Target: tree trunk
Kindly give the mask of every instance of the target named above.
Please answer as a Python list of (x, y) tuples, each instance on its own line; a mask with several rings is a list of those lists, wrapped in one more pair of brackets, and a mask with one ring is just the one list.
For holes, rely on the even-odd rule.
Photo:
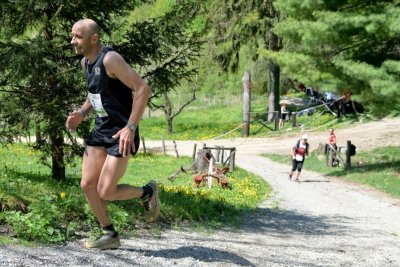
[[(273, 121), (274, 111), (279, 111), (279, 104), (280, 92), (279, 88), (280, 76), (280, 67), (276, 63), (271, 60), (269, 64), (269, 106), (268, 121), (271, 122)], [(270, 31), (268, 35), (268, 39), (269, 49), (273, 51), (278, 51), (282, 48), (281, 39), (276, 34)], [(272, 6), (271, 6), (273, 14), (273, 17), (276, 17), (278, 15)]]
[(35, 129), (36, 143), (41, 144), (43, 143), (41, 132), (40, 122), (39, 120), (35, 120)]
[(173, 119), (171, 102), (168, 96), (168, 93), (166, 92), (163, 93), (164, 98), (164, 102), (163, 109), (165, 114), (166, 122), (167, 120), (168, 133), (171, 134), (173, 133)]
[(50, 134), (50, 145), (51, 149), (52, 165), (52, 178), (56, 180), (64, 180), (65, 178), (65, 174), (64, 153), (63, 146), (64, 144), (62, 132), (58, 131), (55, 131)]
[(173, 134), (173, 119), (171, 117), (167, 117), (167, 124), (168, 132), (169, 134)]
[(279, 113), (279, 102), (280, 94), (279, 87), (280, 67), (272, 61), (270, 61), (269, 66), (269, 106), (268, 121), (271, 122), (275, 119), (274, 116), (274, 111), (278, 111)]

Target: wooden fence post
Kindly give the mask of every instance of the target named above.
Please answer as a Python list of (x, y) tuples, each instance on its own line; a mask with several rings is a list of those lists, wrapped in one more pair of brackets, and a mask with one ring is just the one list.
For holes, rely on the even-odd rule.
[(249, 133), (250, 123), (250, 119), (251, 99), (251, 95), (250, 91), (251, 83), (251, 78), (250, 74), (247, 70), (242, 78), (243, 84), (243, 129), (242, 134), (244, 137), (248, 137)]
[(195, 143), (194, 146), (192, 157), (192, 161), (194, 162), (195, 160), (197, 147), (197, 143)]
[(351, 146), (351, 141), (348, 140), (347, 142), (346, 153), (346, 168), (350, 168), (351, 166), (351, 156), (350, 154), (351, 150), (350, 152)]
[(215, 152), (215, 156), (214, 156), (216, 163), (222, 162), (224, 162), (220, 160), (221, 158), (221, 149), (222, 147), (218, 145), (216, 145), (215, 148), (216, 148)]
[(176, 153), (176, 158), (179, 158), (179, 155), (176, 142), (177, 141), (173, 140), (175, 155)]
[(333, 165), (332, 166), (333, 160), (333, 154), (332, 154), (333, 152), (330, 146), (328, 145), (330, 144), (325, 144), (325, 151), (326, 159), (326, 163), (328, 167), (332, 167)]
[(232, 173), (234, 169), (235, 165), (235, 157), (236, 149), (230, 150), (231, 154), (230, 152), (229, 165), (229, 171)]
[(297, 113), (296, 112), (292, 112), (292, 128), (295, 128), (296, 126), (296, 119)]
[(165, 142), (164, 138), (162, 136), (162, 143), (163, 151), (164, 155), (166, 155), (166, 151)]
[(212, 187), (213, 179), (212, 175), (213, 169), (213, 162), (214, 164), (213, 160), (214, 160), (212, 156), (209, 161), (209, 165), (208, 172), (207, 180), (208, 188), (211, 188)]
[(145, 143), (144, 137), (143, 136), (141, 137), (143, 149), (145, 155), (147, 153)]

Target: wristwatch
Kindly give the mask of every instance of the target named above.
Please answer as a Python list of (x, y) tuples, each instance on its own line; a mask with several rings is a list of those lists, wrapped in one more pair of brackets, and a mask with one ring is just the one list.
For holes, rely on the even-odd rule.
[(127, 127), (133, 132), (137, 131), (136, 130), (137, 126), (136, 126), (132, 123), (128, 122)]

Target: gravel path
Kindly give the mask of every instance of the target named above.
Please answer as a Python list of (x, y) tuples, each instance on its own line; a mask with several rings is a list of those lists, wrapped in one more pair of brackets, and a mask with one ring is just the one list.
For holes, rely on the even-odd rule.
[[(273, 197), (260, 205), (256, 213), (248, 215), (245, 225), (239, 229), (225, 229), (211, 233), (193, 233), (184, 231), (168, 230), (162, 232), (159, 237), (144, 235), (140, 237), (122, 241), (121, 249), (102, 252), (83, 250), (80, 242), (70, 243), (64, 246), (56, 246), (29, 248), (17, 246), (0, 247), (0, 266), (400, 266), (400, 202), (368, 188), (347, 183), (304, 170), (301, 176), (302, 183), (291, 182), (288, 178), (289, 165), (276, 163), (258, 155), (267, 152), (287, 152), (295, 140), (294, 136), (287, 139), (282, 138), (262, 139), (243, 139), (208, 141), (207, 145), (235, 146), (237, 150), (236, 161), (239, 166), (262, 176), (272, 187), (274, 191)], [(359, 145), (355, 142), (358, 148), (368, 149), (375, 145), (391, 144), (398, 145), (400, 120), (389, 120), (361, 126), (356, 126), (349, 130), (337, 131), (338, 138), (344, 140), (357, 136)], [(191, 155), (194, 142), (177, 142), (180, 154)], [(323, 140), (323, 133), (309, 133), (311, 144), (315, 149), (318, 140)], [(366, 127), (373, 129), (381, 128), (377, 134), (364, 135)], [(158, 146), (153, 142), (147, 142), (146, 147)], [(382, 139), (382, 134), (387, 137)]]

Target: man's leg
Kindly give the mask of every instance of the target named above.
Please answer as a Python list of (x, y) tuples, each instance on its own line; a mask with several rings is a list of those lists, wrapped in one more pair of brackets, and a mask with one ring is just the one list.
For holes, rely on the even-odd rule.
[(114, 228), (108, 213), (105, 201), (101, 197), (98, 192), (98, 186), (99, 180), (107, 155), (106, 151), (101, 147), (87, 146), (84, 154), (82, 166), (82, 175), (81, 186), (86, 196), (88, 203), (99, 222), (103, 230), (103, 234), (96, 239), (84, 243), (84, 247), (88, 249), (114, 249), (120, 247), (120, 240), (117, 233)]
[(292, 176), (294, 172), (297, 168), (297, 161), (294, 159), (292, 159), (292, 168), (289, 174), (289, 179), (292, 180)]
[(101, 226), (103, 227), (111, 224), (111, 220), (110, 220), (106, 206), (105, 201), (99, 196), (98, 189), (99, 178), (103, 168), (103, 166), (107, 156), (106, 151), (101, 147), (87, 146), (83, 157), (82, 170), (82, 175), (81, 186), (85, 194), (88, 203), (98, 220)]
[(137, 187), (126, 184), (118, 184), (119, 179), (123, 176), (128, 163), (129, 157), (116, 157), (108, 155), (105, 161), (102, 172), (101, 172), (97, 189), (99, 194), (102, 199), (111, 201), (116, 200), (126, 200), (134, 198), (142, 198), (145, 211), (145, 220), (148, 222), (154, 222), (158, 217), (160, 213), (160, 204), (158, 196), (158, 186), (155, 181), (151, 181), (143, 187)]
[(87, 146), (83, 159), (82, 170), (82, 177), (81, 186), (86, 196), (88, 202), (92, 210), (104, 231), (101, 236), (94, 240), (85, 242), (84, 246), (88, 249), (114, 249), (120, 247), (120, 242), (117, 231), (115, 230), (110, 217), (108, 213), (105, 200), (123, 200), (143, 196), (143, 189), (127, 185), (117, 185), (118, 181), (123, 175), (126, 169), (130, 157), (120, 158), (114, 157), (107, 154), (103, 147)]
[(298, 162), (297, 167), (297, 175), (295, 180), (296, 182), (300, 182), (299, 177), (302, 170), (303, 162)]
[(99, 194), (102, 199), (110, 201), (117, 200), (126, 200), (134, 198), (140, 198), (143, 194), (143, 189), (140, 187), (135, 187), (130, 185), (124, 184), (118, 184), (118, 182), (124, 174), (130, 157), (116, 157), (108, 155), (105, 161), (99, 180), (97, 189)]

